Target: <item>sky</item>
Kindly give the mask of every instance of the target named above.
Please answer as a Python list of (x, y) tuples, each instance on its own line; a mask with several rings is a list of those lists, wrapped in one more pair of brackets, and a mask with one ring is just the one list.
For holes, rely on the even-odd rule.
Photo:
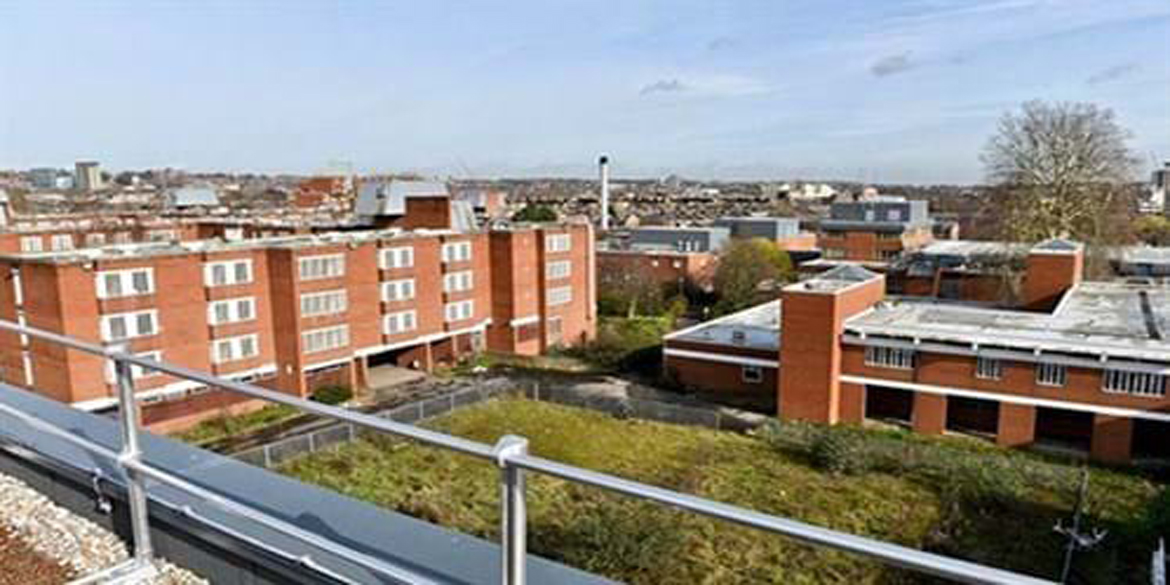
[(170, 166), (192, 170), (314, 173), (348, 167), (357, 172), (412, 172), (451, 177), (594, 176), (597, 155), (608, 152), (615, 177), (681, 176), (712, 179), (844, 179), (870, 182), (969, 183), (983, 179), (979, 154), (1000, 116), (1030, 99), (1092, 102), (1112, 109), (1133, 135), (1130, 145), (1144, 162), (1170, 158), (1170, 0), (929, 0), (599, 1), (515, 0), (492, 2), (112, 1), (0, 0), (0, 168), (70, 167), (76, 159), (95, 159), (111, 170)]

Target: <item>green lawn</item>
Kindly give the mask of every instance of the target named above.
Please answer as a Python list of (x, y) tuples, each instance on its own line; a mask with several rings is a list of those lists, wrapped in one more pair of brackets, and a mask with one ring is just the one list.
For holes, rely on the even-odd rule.
[[(874, 471), (842, 476), (819, 471), (805, 455), (778, 450), (760, 438), (672, 425), (617, 419), (596, 412), (508, 398), (472, 407), (430, 423), (431, 427), (488, 443), (509, 432), (529, 437), (534, 454), (823, 526), (962, 556), (1053, 578), (1060, 562), (1061, 542), (1051, 529), (1056, 519), (1068, 516), (1076, 494), (1045, 481), (1027, 489), (1021, 501), (976, 506), (955, 502), (944, 485), (927, 474), (899, 476)], [(548, 478), (529, 476), (529, 546), (533, 552), (587, 570), (633, 583), (727, 583), (922, 582), (919, 578), (849, 555), (807, 547), (786, 539)], [(498, 537), (498, 471), (485, 462), (380, 436), (290, 462), (283, 473), (449, 527), (491, 539)], [(1138, 477), (1094, 469), (1092, 521), (1113, 531), (1104, 548), (1081, 557), (1077, 569), (1084, 582), (1147, 582), (1144, 569), (1149, 557), (1137, 527), (1141, 511), (1159, 487)], [(957, 444), (954, 455), (987, 455), (986, 450)], [(1037, 465), (1055, 467), (1038, 459)]]
[(297, 408), (280, 404), (271, 404), (251, 413), (235, 416), (224, 416), (207, 420), (183, 432), (176, 434), (174, 438), (193, 444), (203, 445), (229, 437), (235, 436), (255, 430), (296, 417), (300, 412)]

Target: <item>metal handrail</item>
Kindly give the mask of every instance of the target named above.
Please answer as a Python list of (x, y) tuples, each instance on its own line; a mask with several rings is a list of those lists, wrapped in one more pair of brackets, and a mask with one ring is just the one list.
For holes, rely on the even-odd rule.
[[(57, 428), (47, 422), (1, 404), (0, 411), (87, 450), (113, 459), (128, 475), (132, 521), (136, 557), (148, 562), (151, 553), (149, 530), (139, 530), (149, 522), (145, 505), (135, 505), (133, 493), (145, 494), (145, 481), (148, 477), (315, 546), (324, 542), (346, 559), (408, 583), (429, 583), (433, 579), (392, 565), (323, 538), (141, 461), (136, 438), (140, 431), (130, 365), (134, 365), (225, 390), (276, 403), (490, 461), (501, 469), (501, 581), (510, 585), (525, 583), (526, 527), (525, 471), (540, 473), (793, 538), (799, 541), (862, 555), (893, 566), (966, 583), (989, 584), (1054, 584), (1047, 580), (817, 526), (560, 463), (528, 454), (526, 438), (507, 435), (493, 446), (308, 400), (245, 383), (222, 379), (209, 374), (127, 353), (124, 346), (108, 347), (1, 320), (0, 328), (113, 360), (117, 374), (119, 414), (125, 436), (120, 454)], [(306, 559), (305, 566), (312, 567), (311, 559)]]

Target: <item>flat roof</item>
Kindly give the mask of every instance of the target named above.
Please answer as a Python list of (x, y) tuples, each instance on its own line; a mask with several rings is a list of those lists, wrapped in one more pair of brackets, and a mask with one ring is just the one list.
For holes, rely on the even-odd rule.
[(665, 335), (665, 341), (679, 341), (732, 346), (766, 350), (778, 350), (780, 346), (780, 338), (782, 307), (782, 301), (778, 299)]
[(967, 257), (1025, 255), (1031, 248), (1030, 244), (998, 241), (950, 240), (937, 240), (923, 247), (918, 252), (927, 255), (949, 255)]
[(1119, 282), (1085, 282), (1070, 290), (1053, 314), (1011, 310), (1001, 310), (912, 302), (884, 302), (846, 321), (846, 331), (860, 334), (986, 345), (1037, 351), (1082, 353), (1160, 362), (1170, 362), (1170, 286)]

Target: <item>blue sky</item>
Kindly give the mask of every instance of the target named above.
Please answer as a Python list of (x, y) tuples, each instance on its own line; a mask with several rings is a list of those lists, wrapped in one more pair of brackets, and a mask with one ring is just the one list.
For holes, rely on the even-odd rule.
[(453, 176), (591, 175), (597, 153), (610, 152), (618, 176), (656, 176), (668, 173), (715, 178), (837, 178), (875, 181), (968, 182), (982, 178), (978, 154), (1001, 112), (1029, 99), (1090, 101), (1113, 108), (1134, 135), (1132, 146), (1144, 158), (1170, 158), (1170, 0), (942, 0), (570, 2), (514, 0), (506, 2), (217, 2), (0, 0), (0, 168), (71, 164), (76, 158), (96, 158), (112, 169), (172, 166), (193, 169), (317, 172), (345, 160), (360, 172), (414, 171)]

